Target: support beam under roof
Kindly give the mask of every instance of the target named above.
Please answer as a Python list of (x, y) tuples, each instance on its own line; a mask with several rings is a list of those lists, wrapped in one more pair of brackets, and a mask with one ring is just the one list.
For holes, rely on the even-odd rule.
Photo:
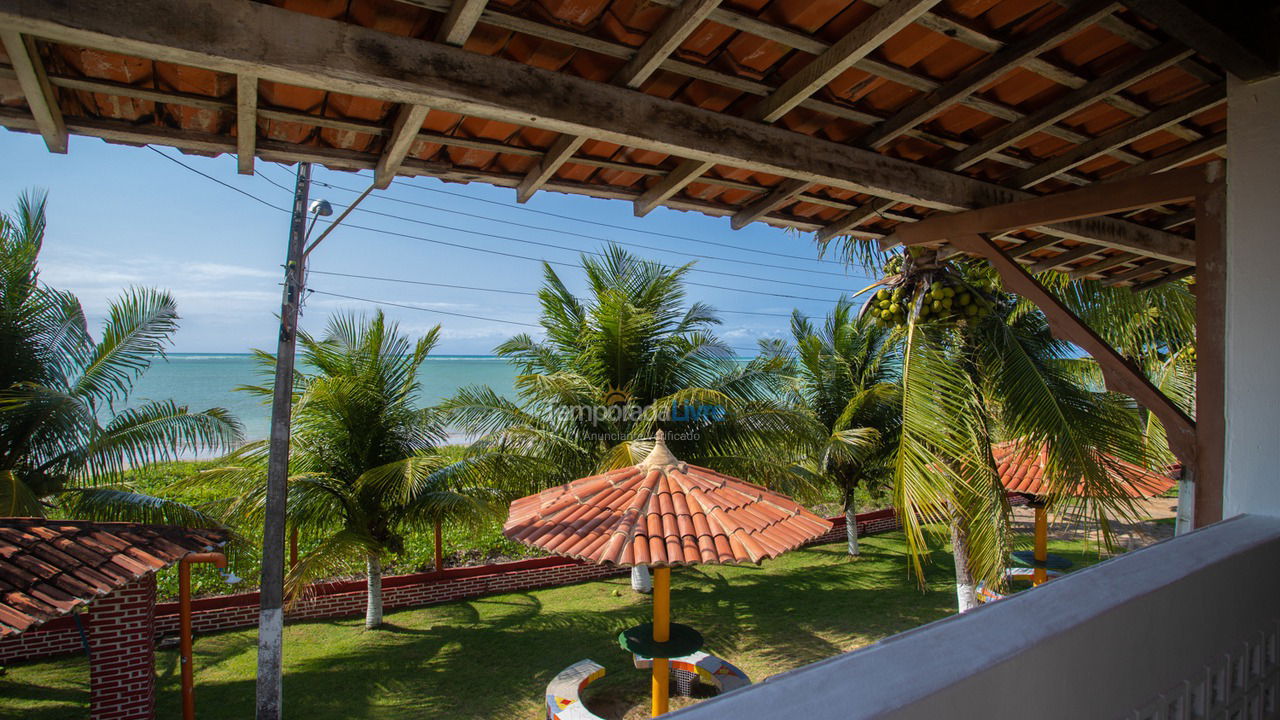
[[(630, 88), (639, 88), (707, 18), (719, 5), (720, 0), (687, 0), (680, 7), (673, 9), (639, 49), (611, 80), (613, 84)], [(557, 139), (537, 165), (531, 168), (517, 190), (517, 202), (524, 203), (557, 172), (589, 138), (585, 135), (565, 134)]]
[(49, 151), (62, 154), (68, 151), (68, 133), (53, 89), (49, 82), (43, 62), (35, 45), (34, 39), (9, 28), (2, 28), (0, 32), (0, 42), (9, 58), (30, 111)]
[[(805, 101), (841, 73), (863, 60), (884, 42), (936, 4), (940, 0), (891, 0), (807, 64), (781, 86), (758, 102), (747, 115), (751, 119), (771, 124)], [(642, 217), (663, 201), (677, 193), (712, 166), (694, 160), (685, 160), (665, 179), (655, 187), (646, 204), (636, 204), (635, 214)]]
[(1219, 133), (1188, 144), (1134, 166), (1129, 167), (1113, 176), (1108, 178), (1108, 181), (1134, 178), (1155, 174), (1204, 157), (1208, 155), (1219, 153), (1226, 148), (1226, 131)]
[(1218, 84), (1204, 89), (1184, 99), (1162, 107), (1143, 117), (1134, 120), (1116, 130), (1074, 147), (1061, 154), (1017, 174), (1009, 180), (1009, 184), (1021, 188), (1028, 188), (1053, 176), (1084, 163), (1115, 148), (1124, 146), (1150, 134), (1220, 104), (1226, 97), (1225, 84)]
[(940, 0), (891, 0), (855, 27), (824, 52), (799, 70), (774, 92), (759, 102), (749, 113), (752, 118), (769, 123), (774, 122), (864, 58), (935, 5)]
[(453, 0), (437, 32), (436, 41), (450, 45), (462, 47), (470, 36), (475, 26), (480, 19), (488, 0)]
[(405, 104), (398, 109), (390, 136), (385, 145), (376, 167), (374, 187), (380, 189), (386, 188), (390, 185), (413, 145), (430, 109), (423, 105)]
[(1141, 54), (1128, 64), (1054, 100), (1033, 112), (996, 130), (951, 158), (945, 163), (949, 169), (962, 170), (1019, 141), (1099, 101), (1104, 97), (1151, 76), (1189, 56), (1192, 51), (1174, 43), (1167, 43), (1156, 50)]
[[(932, 216), (915, 223), (902, 225), (881, 242), (883, 246), (929, 244), (976, 233), (993, 234), (1114, 213), (1170, 202), (1192, 200), (1204, 191), (1209, 183), (1208, 177), (1218, 168), (1192, 167), (1139, 178), (1096, 184), (1082, 188), (954, 214)], [(1180, 256), (1161, 259), (1188, 263), (1194, 262), (1194, 250), (1187, 247)]]
[(997, 52), (979, 61), (933, 91), (916, 98), (892, 116), (870, 130), (862, 139), (862, 144), (878, 149), (906, 131), (944, 111), (991, 82), (1012, 70), (1023, 62), (1052, 48), (1113, 12), (1117, 4), (1114, 0), (1083, 0), (1044, 26), (1023, 37), (1014, 40)]
[(239, 174), (253, 175), (256, 151), (258, 88), (257, 78), (251, 75), (243, 74), (237, 76), (236, 114), (237, 118), (236, 130), (237, 136), (237, 165)]
[[(90, 0), (61, 0), (57, 7), (33, 0), (0, 0), (0, 25), (53, 40), (232, 73), (255, 72), (261, 79), (335, 91), (395, 103), (406, 103), (564, 133), (585, 134), (622, 145), (796, 179), (950, 212), (1015, 201), (1029, 194), (954, 173), (923, 167), (911, 162), (578, 77), (469, 52), (424, 40), (394, 35), (245, 0), (121, 0), (106, 7)], [(1185, 238), (1108, 217), (1059, 224), (1046, 230), (1063, 237), (1156, 255), (1179, 256), (1191, 243)]]
[(733, 229), (740, 229), (793, 200), (798, 196), (810, 185), (807, 181), (791, 179), (780, 183), (766, 195), (749, 204), (732, 216), (731, 225)]
[(1007, 288), (1037, 305), (1045, 315), (1052, 331), (1056, 336), (1073, 343), (1090, 354), (1097, 362), (1108, 389), (1128, 395), (1159, 418), (1165, 430), (1171, 451), (1185, 464), (1193, 464), (1196, 454), (1196, 423), (1155, 386), (1139, 368), (1113, 348), (1025, 269), (988, 238), (981, 235), (967, 235), (952, 240), (953, 245), (964, 251), (986, 258), (998, 272)]

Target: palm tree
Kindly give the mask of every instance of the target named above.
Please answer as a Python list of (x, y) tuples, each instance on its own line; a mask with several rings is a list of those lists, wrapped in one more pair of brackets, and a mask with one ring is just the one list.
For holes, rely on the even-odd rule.
[(0, 515), (44, 515), (48, 513), (85, 518), (202, 524), (209, 520), (187, 506), (135, 492), (128, 484), (128, 469), (150, 463), (175, 459), (188, 452), (228, 450), (241, 440), (240, 425), (221, 407), (195, 412), (170, 400), (127, 404), (134, 383), (164, 351), (177, 327), (176, 302), (167, 292), (134, 287), (109, 305), (99, 340), (90, 335), (82, 305), (72, 293), (50, 287), (39, 281), (38, 262), (46, 227), (46, 196), (23, 193), (13, 214), (0, 214)]
[(871, 322), (856, 320), (854, 304), (842, 297), (819, 329), (797, 311), (792, 317), (791, 330), (794, 346), (796, 403), (810, 412), (825, 430), (826, 441), (815, 455), (802, 464), (802, 470), (835, 489), (840, 496), (845, 517), (848, 554), (858, 556), (855, 492), (859, 486), (885, 486), (891, 476), (893, 453), (896, 449), (901, 418), (898, 364), (890, 331)]
[[(518, 401), (507, 400), (487, 387), (467, 387), (442, 406), (452, 423), (478, 437), (465, 461), (481, 478), (522, 480), (521, 491), (529, 492), (638, 462), (650, 451), (655, 431), (664, 429), (668, 445), (681, 459), (794, 492), (802, 486), (790, 468), (820, 442), (821, 430), (811, 418), (784, 403), (786, 359), (763, 356), (744, 364), (712, 333), (719, 320), (711, 308), (701, 303), (685, 304), (684, 278), (691, 266), (672, 268), (636, 257), (610, 245), (598, 256), (582, 256), (589, 297), (580, 301), (549, 265), (544, 265), (544, 283), (538, 294), (545, 340), (521, 333), (495, 350), (516, 365)], [(633, 575), (633, 583), (644, 585), (643, 570)]]
[[(355, 563), (363, 563), (368, 586), (366, 628), (379, 627), (383, 616), (381, 584), (384, 557), (402, 552), (406, 533), (431, 529), (437, 521), (476, 519), (489, 508), (485, 489), (464, 485), (450, 471), (451, 459), (441, 446), (446, 435), (435, 410), (420, 407), (418, 373), (438, 339), (439, 325), (414, 343), (379, 311), (370, 319), (347, 315), (332, 317), (321, 339), (299, 332), (302, 362), (295, 377), (287, 516), (290, 526), (314, 542), (285, 579), (291, 597), (298, 598), (309, 582), (346, 573)], [(225, 517), (260, 520), (264, 509), (268, 441), (249, 444), (232, 457), (230, 466), (206, 472), (198, 481), (215, 483), (230, 491), (234, 499), (225, 505)], [(258, 358), (268, 376), (274, 369), (275, 357), (259, 350)], [(270, 399), (272, 388), (253, 386), (242, 389)]]
[(962, 611), (973, 606), (976, 581), (1001, 582), (1010, 543), (1008, 531), (1009, 509), (989, 448), (995, 440), (1020, 438), (1028, 447), (1045, 447), (1047, 476), (1057, 482), (1048, 500), (1054, 512), (1073, 505), (1096, 521), (1104, 542), (1110, 542), (1110, 517), (1131, 517), (1132, 508), (1110, 467), (1109, 456), (1145, 463), (1145, 451), (1131, 401), (1101, 391), (1070, 345), (1055, 339), (1042, 312), (1004, 291), (987, 266), (966, 260), (945, 262), (926, 250), (891, 259), (884, 287), (866, 304), (881, 325), (893, 328), (902, 341), (902, 430), (893, 473), (894, 499), (905, 526), (916, 572), (920, 572), (924, 525), (936, 522), (949, 524), (955, 556), (958, 605)]

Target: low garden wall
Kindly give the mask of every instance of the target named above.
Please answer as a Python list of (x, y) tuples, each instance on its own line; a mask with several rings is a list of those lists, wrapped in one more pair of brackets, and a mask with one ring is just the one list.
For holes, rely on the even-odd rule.
[[(509, 592), (544, 588), (612, 577), (627, 573), (627, 568), (589, 564), (567, 558), (549, 557), (512, 562), (450, 568), (443, 571), (390, 576), (383, 578), (384, 610), (416, 607)], [(67, 616), (49, 622), (39, 628), (0, 642), (0, 663), (29, 660), (84, 651), (75, 618)], [(255, 626), (258, 621), (258, 592), (249, 592), (193, 599), (192, 604), (192, 633), (199, 634)], [(292, 621), (363, 615), (367, 590), (363, 579), (319, 584), (313, 587), (310, 595), (296, 604), (286, 615)], [(901, 526), (893, 508), (856, 515), (859, 536), (897, 530)], [(163, 602), (156, 605), (156, 631), (158, 636), (177, 636), (179, 625), (178, 602)], [(845, 539), (845, 518), (831, 518), (833, 529), (807, 544), (824, 544)], [(87, 631), (93, 621), (92, 610), (79, 617)]]

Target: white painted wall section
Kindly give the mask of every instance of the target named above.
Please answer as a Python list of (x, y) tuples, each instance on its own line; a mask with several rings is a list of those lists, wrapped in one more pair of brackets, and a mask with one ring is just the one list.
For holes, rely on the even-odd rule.
[(1280, 76), (1252, 83), (1232, 80), (1228, 93), (1228, 141), (1226, 391), (1226, 461), (1224, 495), (1224, 518), (1243, 513), (1280, 515), (1280, 275), (1280, 146)]

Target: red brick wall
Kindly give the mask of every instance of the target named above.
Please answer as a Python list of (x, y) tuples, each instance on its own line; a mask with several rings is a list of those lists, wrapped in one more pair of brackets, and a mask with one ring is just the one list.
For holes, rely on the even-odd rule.
[[(583, 564), (572, 559), (550, 557), (516, 562), (448, 569), (441, 573), (430, 572), (386, 577), (383, 582), (384, 606), (386, 610), (428, 605), (512, 591), (536, 589), (605, 578), (626, 573), (626, 568)], [(64, 618), (0, 643), (0, 662), (26, 660), (81, 651), (79, 637), (70, 619)], [(258, 594), (251, 592), (193, 600), (193, 633), (198, 634), (254, 626), (258, 620)], [(289, 620), (319, 619), (363, 614), (366, 600), (365, 585), (362, 580), (327, 583), (316, 586), (311, 595), (287, 613)], [(863, 537), (900, 528), (894, 509), (887, 509), (857, 515), (859, 535)], [(178, 631), (177, 603), (168, 602), (156, 605), (156, 635), (176, 635)], [(845, 536), (845, 518), (831, 518), (833, 529), (809, 544), (819, 544), (842, 541)]]
[(155, 687), (154, 654), (155, 626), (155, 575), (149, 573), (141, 579), (95, 601), (88, 625), (88, 635), (91, 654), (90, 667), (90, 720), (149, 720), (154, 717)]

